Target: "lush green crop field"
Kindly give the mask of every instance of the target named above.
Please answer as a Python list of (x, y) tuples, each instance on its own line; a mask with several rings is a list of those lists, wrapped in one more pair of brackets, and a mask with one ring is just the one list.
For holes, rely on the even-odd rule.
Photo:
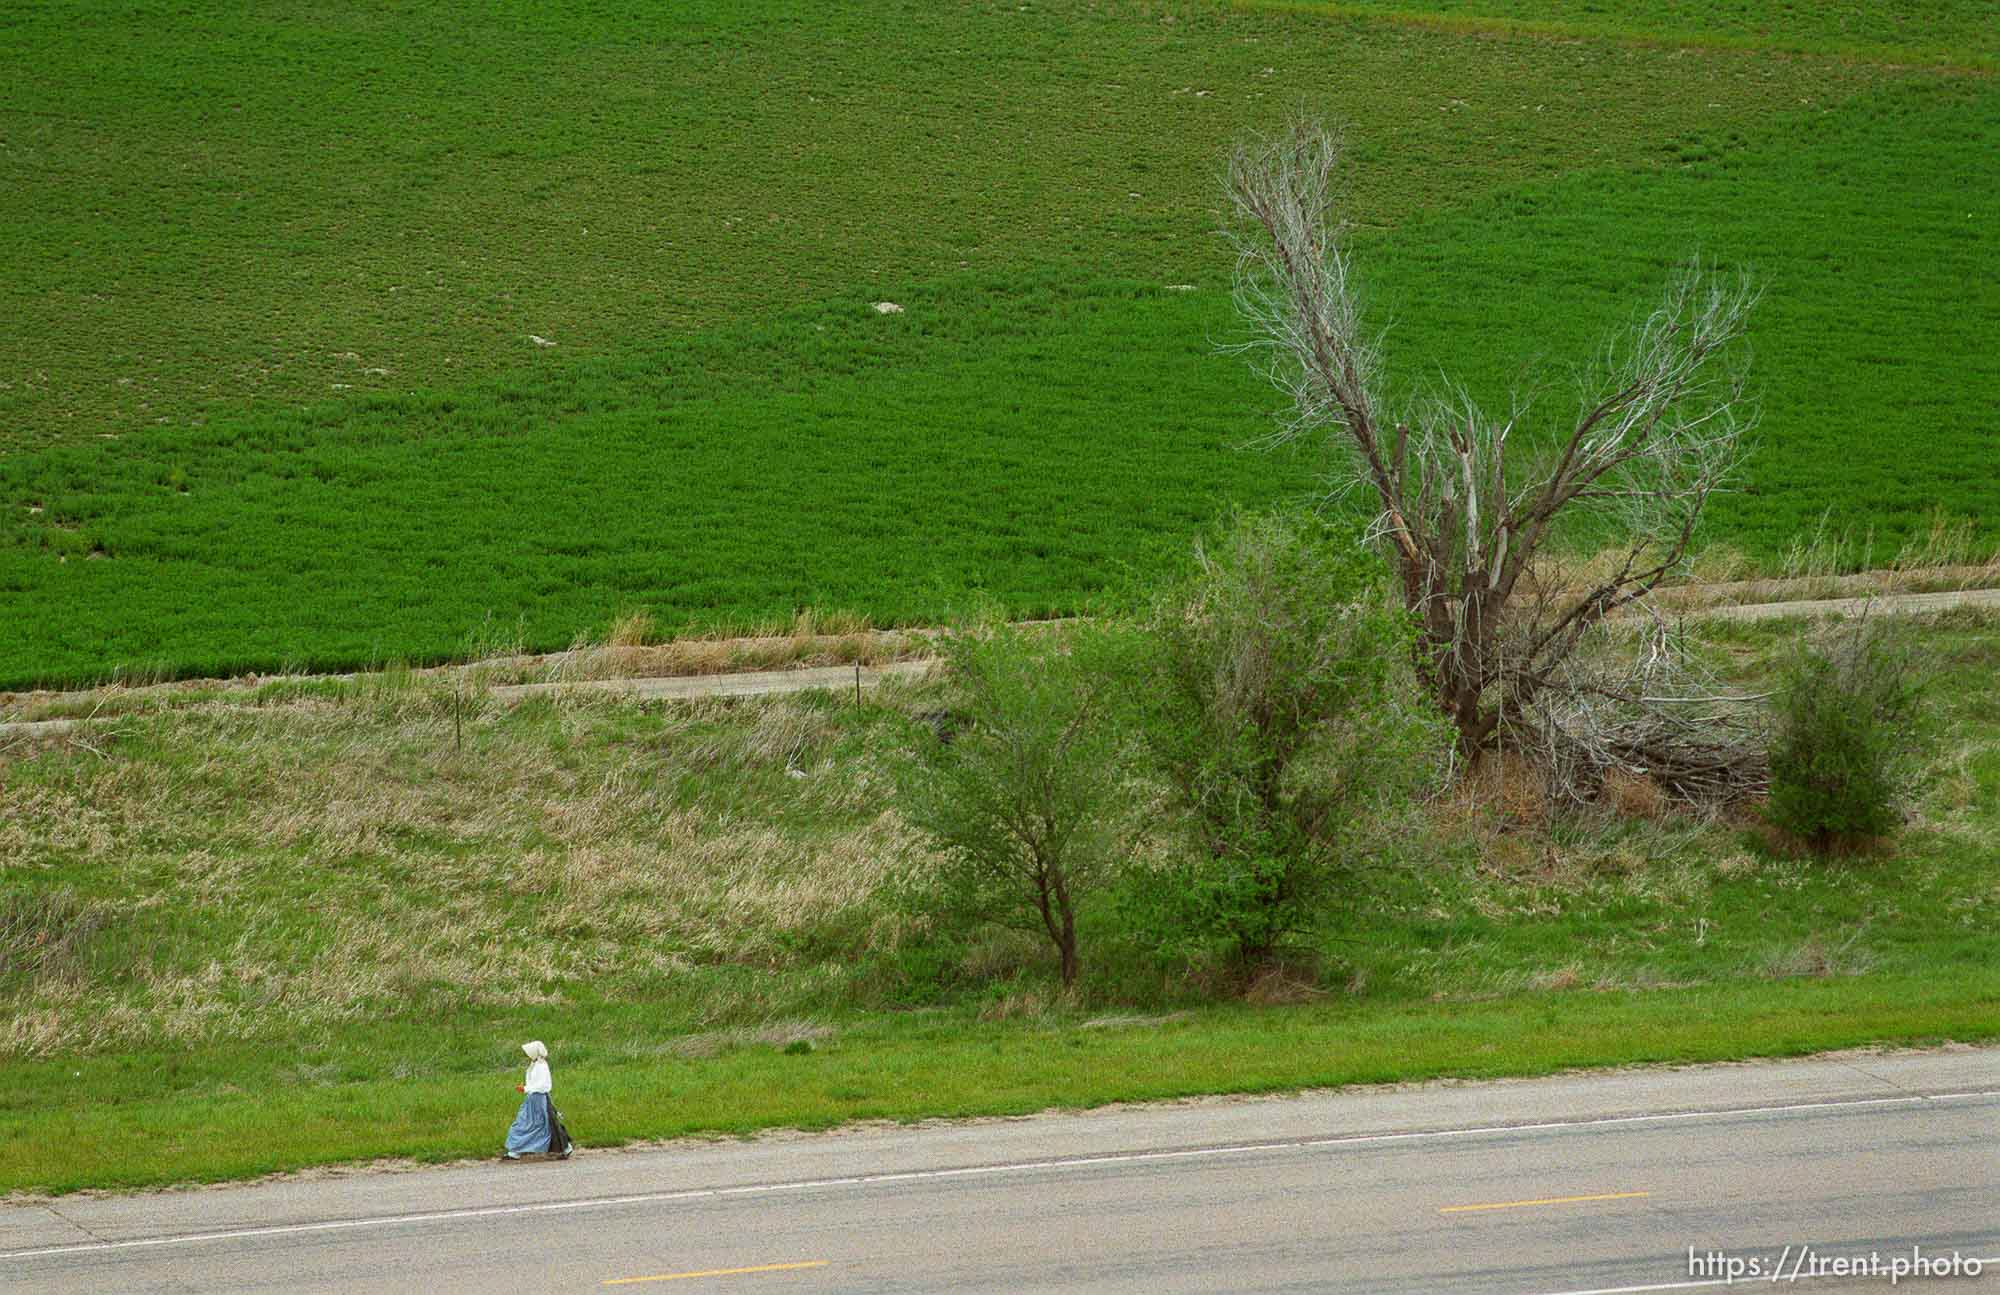
[(1880, 0), (1865, 4), (1775, 4), (1765, 0), (1332, 0), (1238, 0), (1247, 7), (1323, 14), (1332, 17), (1372, 16), (1439, 22), (1465, 29), (1529, 30), (1749, 48), (1844, 54), (1858, 58), (1895, 59), (1990, 67), (2000, 51), (2000, 5), (1990, 0)]
[(1689, 130), (1748, 125), (1809, 100), (1830, 103), (1898, 74), (1842, 64), (1519, 39), (1468, 40), (1400, 25), (1189, 6), (937, 3), (919, 0), (836, 6), (787, 0), (668, 6), (605, 0), (556, 8), (511, 0), (460, 10), (378, 0), (330, 8), (291, 0), (183, 5), (173, 12), (107, 0), (48, 0), (0, 16), (0, 450), (190, 422), (255, 399), (294, 404), (350, 392), (442, 386), (526, 364), (535, 334), (576, 350), (626, 349), (693, 326), (733, 323), (848, 293), (881, 295), (960, 268), (1004, 276), (1050, 263), (1087, 264), (1097, 274), (1179, 283), (1228, 263), (1213, 237), (1214, 173), (1227, 140), (1302, 103), (1352, 122), (1368, 154), (1355, 194), (1363, 220), (1384, 224), (1513, 184), (1609, 162), (1663, 165), (1663, 143)]
[[(1605, 169), (1407, 226), (1388, 237), (1381, 294), (1404, 365), (1419, 355), (1468, 380), (1496, 412), (1523, 356), (1568, 362), (1590, 357), (1593, 342), (1666, 274), (1666, 260), (1696, 251), (1753, 274), (1766, 290), (1749, 332), (1763, 419), (1736, 491), (1713, 502), (1706, 533), (1768, 561), (1826, 517), (1836, 529), (1874, 533), (1874, 561), (1887, 561), (1933, 506), (1980, 521), (1988, 549), (2000, 540), (2000, 231), (1990, 194), (2000, 193), (2000, 95), (1990, 80), (1911, 87), (1830, 112), (1792, 119), (1753, 141), (1731, 131), (1698, 132), (1670, 141), (1668, 172), (1641, 176)], [(1545, 423), (1575, 412), (1576, 400), (1556, 367), (1540, 399)]]
[(63, 605), (64, 616), (18, 625), (0, 675), (19, 681), (41, 662), (65, 659), (73, 676), (122, 660), (202, 673), (432, 656), (464, 648), (468, 632), (556, 647), (630, 609), (650, 608), (672, 625), (789, 617), (797, 607), (860, 609), (885, 622), (934, 619), (983, 587), (1019, 612), (1068, 612), (1165, 536), (1177, 547), (1212, 514), (1218, 495), (1267, 496), (1302, 478), (1296, 464), (1231, 448), (1258, 430), (1248, 378), (1206, 354), (1204, 307), (1180, 293), (1051, 277), (950, 283), (905, 294), (906, 314), (881, 316), (858, 298), (802, 313), (765, 328), (700, 336), (633, 360), (549, 361), (535, 371), (455, 393), (393, 397), (230, 421), (92, 450), (53, 451), (0, 463), (11, 496), (31, 495), (45, 510), (33, 531), (68, 552), (13, 548), (0, 557), (10, 607)]
[[(1212, 353), (1233, 326), (1221, 276), (1186, 291), (1051, 272), (999, 278), (966, 273), (899, 292), (905, 313), (882, 316), (854, 297), (754, 326), (702, 332), (639, 355), (581, 360), (546, 351), (515, 375), (434, 393), (330, 402), (0, 460), (0, 590), (17, 629), (0, 648), (0, 684), (91, 677), (121, 664), (195, 674), (446, 656), (479, 631), (553, 648), (639, 607), (671, 626), (780, 618), (807, 604), (904, 622), (948, 615), (979, 587), (1022, 614), (1074, 611), (1162, 542), (1174, 547), (1224, 499), (1261, 500), (1310, 488), (1309, 458), (1242, 451), (1271, 400), (1240, 362)], [(1698, 247), (1754, 269), (1768, 290), (1754, 333), (1766, 422), (1740, 492), (1718, 502), (1712, 532), (1768, 558), (1827, 513), (1872, 524), (1886, 552), (1934, 508), (1981, 518), (1996, 505), (1993, 330), (2000, 314), (1992, 241), (1965, 194), (2000, 191), (2000, 99), (1986, 83), (1898, 89), (1764, 136), (1682, 136), (1668, 168), (1595, 172), (1523, 189), (1365, 239), (1363, 255), (1406, 387), (1443, 367), (1498, 407), (1528, 358), (1576, 358), (1653, 292), (1672, 260)], [(1553, 427), (1572, 409), (1562, 364), (1550, 366), (1541, 418)]]
[[(1580, 359), (1691, 250), (1755, 269), (1770, 290), (1755, 331), (1767, 421), (1742, 494), (1718, 504), (1712, 534), (1767, 559), (1825, 514), (1890, 546), (1934, 508), (1976, 518), (1993, 512), (1996, 286), (1990, 193), (2000, 190), (2000, 106), (1988, 80), (1807, 58), (1451, 30), (1296, 12), (915, 4), (829, 11), (770, 1), (692, 17), (655, 10), (490, 8), (469, 24), (424, 7), (220, 7), (178, 20), (78, 0), (0, 22), (0, 145), (0, 452), (0, 687), (100, 677), (113, 669), (197, 673), (445, 657), (477, 637), (554, 648), (642, 607), (664, 627), (755, 622), (811, 604), (893, 621), (940, 617), (982, 588), (1020, 612), (1069, 611), (1224, 504), (1310, 490), (1310, 464), (1237, 452), (1271, 398), (1210, 343), (1231, 334), (1214, 174), (1228, 139), (1299, 104), (1350, 121), (1367, 271), (1406, 387), (1443, 368), (1499, 406), (1530, 358)], [(1551, 422), (1567, 410), (1566, 376), (1554, 367), (1542, 405)]]

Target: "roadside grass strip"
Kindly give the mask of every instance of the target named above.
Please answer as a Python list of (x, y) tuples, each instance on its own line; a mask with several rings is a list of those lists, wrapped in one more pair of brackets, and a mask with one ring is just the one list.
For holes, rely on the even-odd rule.
[[(1791, 1056), (1870, 1043), (2000, 1039), (2000, 983), (1990, 975), (1949, 986), (1887, 979), (1767, 986), (1755, 993), (1716, 990), (1563, 996), (1560, 1029), (1544, 1023), (1545, 998), (1449, 1006), (1367, 1005), (1272, 1009), (1216, 1007), (1154, 1031), (1085, 1030), (1057, 1021), (982, 1023), (959, 1015), (858, 1022), (837, 1045), (803, 1057), (755, 1047), (702, 1062), (573, 1065), (564, 1072), (565, 1110), (585, 1147), (690, 1135), (743, 1135), (773, 1127), (826, 1128), (851, 1120), (1002, 1116), (1221, 1092), (1271, 1092), (1444, 1077), (1533, 1076), (1587, 1066)], [(491, 1073), (395, 1082), (373, 1079), (304, 1088), (264, 1084), (244, 1054), (230, 1049), (231, 1091), (192, 1087), (181, 1095), (84, 1102), (80, 1095), (140, 1059), (83, 1061), (88, 1073), (68, 1081), (77, 1101), (33, 1114), (0, 1109), (0, 1190), (49, 1192), (247, 1178), (319, 1164), (387, 1157), (439, 1162), (485, 1157), (506, 1120)], [(322, 1041), (367, 1047), (358, 1031)]]

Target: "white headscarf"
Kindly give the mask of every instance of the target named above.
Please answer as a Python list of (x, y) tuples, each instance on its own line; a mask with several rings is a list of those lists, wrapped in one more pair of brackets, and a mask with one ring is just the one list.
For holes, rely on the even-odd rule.
[(541, 1041), (531, 1041), (521, 1046), (523, 1051), (532, 1061), (545, 1061), (547, 1057), (547, 1049)]

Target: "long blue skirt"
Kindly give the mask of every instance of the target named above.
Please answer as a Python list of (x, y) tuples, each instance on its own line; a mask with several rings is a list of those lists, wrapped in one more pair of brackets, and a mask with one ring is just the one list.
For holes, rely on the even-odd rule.
[(549, 1095), (544, 1093), (529, 1093), (524, 1099), (506, 1139), (505, 1149), (507, 1154), (518, 1155), (549, 1152), (552, 1148), (551, 1144), (553, 1128)]

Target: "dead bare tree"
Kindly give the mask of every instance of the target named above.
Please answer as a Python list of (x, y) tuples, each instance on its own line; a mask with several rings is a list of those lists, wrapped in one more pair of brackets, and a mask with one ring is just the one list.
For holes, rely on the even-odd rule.
[(1745, 694), (1729, 687), (1683, 642), (1684, 628), (1647, 609), (1648, 615), (1597, 624), (1557, 668), (1557, 679), (1507, 728), (1506, 743), (1534, 759), (1544, 772), (1549, 793), (1575, 805), (1596, 798), (1613, 772), (1645, 779), (1671, 800), (1724, 809), (1764, 795), (1770, 780), (1764, 694)]
[[(1337, 443), (1335, 493), (1361, 488), (1379, 511), (1375, 527), (1420, 626), (1419, 669), (1470, 755), (1487, 746), (1558, 678), (1559, 667), (1607, 614), (1641, 600), (1684, 560), (1703, 504), (1729, 473), (1754, 414), (1744, 401), (1741, 332), (1758, 295), (1746, 279), (1726, 277), (1693, 262), (1672, 276), (1656, 308), (1607, 344), (1580, 382), (1577, 414), (1554, 434), (1530, 435), (1523, 428), (1532, 408), (1518, 396), (1506, 419), (1488, 418), (1462, 389), (1449, 388), (1397, 416), (1381, 408), (1379, 339), (1365, 330), (1334, 186), (1342, 156), (1339, 139), (1314, 122), (1300, 121), (1278, 136), (1245, 142), (1231, 156), (1227, 178), (1238, 255), (1234, 299), (1253, 336), (1236, 349), (1263, 353), (1265, 372), (1293, 404), (1272, 441), (1325, 436)], [(1565, 527), (1607, 511), (1614, 515), (1622, 559), (1587, 580), (1562, 579), (1546, 558), (1549, 542)]]

